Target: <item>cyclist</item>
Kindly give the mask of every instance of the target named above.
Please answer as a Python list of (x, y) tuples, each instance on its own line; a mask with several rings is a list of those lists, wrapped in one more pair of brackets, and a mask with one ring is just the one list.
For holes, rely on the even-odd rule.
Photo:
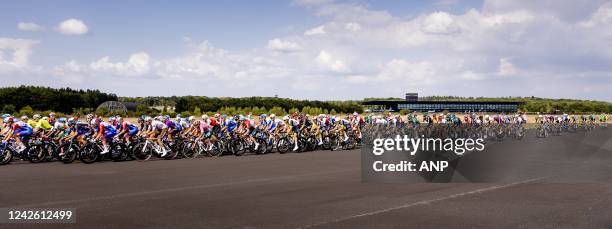
[(300, 130), (300, 124), (299, 120), (296, 119), (295, 114), (293, 114), (292, 117), (286, 116), (282, 119), (286, 121), (287, 127), (287, 132), (294, 142), (294, 146), (293, 151), (297, 151), (299, 147), (298, 146), (298, 134)]
[(126, 144), (130, 146), (131, 140), (131, 138), (137, 134), (138, 134), (139, 130), (137, 126), (132, 124), (128, 121), (127, 120), (123, 120), (119, 115), (116, 119), (116, 121), (119, 125), (118, 127), (119, 133), (117, 134), (117, 138), (121, 138), (123, 135)]
[[(15, 120), (14, 117), (8, 117), (3, 121), (10, 127), (8, 132), (4, 138), (4, 141), (7, 141), (14, 137), (16, 141), (17, 145), (17, 151), (22, 152), (26, 147), (25, 145), (28, 141), (33, 132), (33, 128), (30, 125), (23, 121)], [(28, 117), (23, 117), (26, 118)]]
[(147, 133), (148, 135), (147, 137), (152, 139), (156, 139), (155, 143), (157, 143), (161, 150), (161, 156), (164, 157), (168, 154), (167, 150), (162, 141), (163, 137), (167, 134), (168, 129), (167, 125), (163, 122), (162, 121), (162, 116), (157, 116), (154, 121), (151, 117), (149, 117), (145, 118), (145, 123), (147, 123), (150, 129)]
[(35, 119), (39, 119), (36, 125), (35, 130), (35, 132), (37, 132), (36, 130), (38, 130), (43, 131), (40, 133), (47, 133), (47, 134), (43, 136), (52, 136), (50, 135), (54, 133), (53, 128), (54, 126), (49, 123), (48, 118), (49, 117), (42, 117), (41, 119), (39, 114), (37, 118), (35, 114)]
[(103, 151), (100, 153), (103, 155), (109, 152), (109, 141), (111, 141), (113, 137), (117, 134), (116, 128), (110, 123), (115, 121), (114, 120), (114, 116), (113, 119), (109, 118), (109, 122), (107, 122), (101, 121), (98, 126), (98, 130), (97, 134), (94, 138), (94, 140), (101, 140), (103, 144)]

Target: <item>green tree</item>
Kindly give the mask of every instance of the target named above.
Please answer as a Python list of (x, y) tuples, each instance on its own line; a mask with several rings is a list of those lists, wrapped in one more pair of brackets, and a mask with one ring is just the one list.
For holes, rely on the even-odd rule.
[(139, 116), (146, 115), (150, 113), (150, 111), (147, 105), (143, 104), (138, 104), (136, 107), (136, 112), (135, 112), (137, 116)]
[(272, 114), (274, 114), (278, 116), (285, 115), (286, 113), (286, 112), (283, 108), (279, 107), (274, 107), (267, 113)]
[(197, 116), (201, 116), (202, 114), (200, 109), (197, 105), (194, 109), (193, 115)]
[(95, 115), (102, 116), (106, 116), (108, 113), (108, 109), (105, 107), (101, 107), (97, 109), (95, 113), (97, 114)]
[(16, 109), (16, 107), (12, 104), (5, 104), (2, 108), (2, 113), (5, 114), (11, 114), (15, 113)]
[(33, 107), (27, 106), (23, 107), (22, 107), (19, 112), (20, 115), (24, 115), (31, 116), (35, 113), (34, 112), (32, 108)]

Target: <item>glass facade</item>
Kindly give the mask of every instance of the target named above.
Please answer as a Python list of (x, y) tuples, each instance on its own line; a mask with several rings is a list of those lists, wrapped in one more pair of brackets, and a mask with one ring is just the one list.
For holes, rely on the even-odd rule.
[(515, 104), (495, 103), (401, 103), (397, 105), (398, 110), (404, 109), (414, 111), (435, 111), (435, 112), (447, 110), (451, 112), (478, 111), (503, 112), (512, 112), (517, 111), (519, 105)]

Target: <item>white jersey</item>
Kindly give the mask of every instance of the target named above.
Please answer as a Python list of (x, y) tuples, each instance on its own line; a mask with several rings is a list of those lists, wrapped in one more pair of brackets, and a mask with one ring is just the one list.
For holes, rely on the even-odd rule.
[(163, 122), (157, 120), (153, 120), (155, 121), (152, 121), (151, 126), (152, 130), (160, 130), (167, 129), (167, 125)]

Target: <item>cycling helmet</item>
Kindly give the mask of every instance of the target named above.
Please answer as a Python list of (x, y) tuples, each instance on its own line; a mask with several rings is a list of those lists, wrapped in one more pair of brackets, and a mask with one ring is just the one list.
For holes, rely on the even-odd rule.
[(240, 116), (238, 117), (240, 121), (242, 121), (246, 118), (242, 115), (238, 115)]
[(54, 112), (50, 112), (49, 114), (50, 118), (51, 116), (55, 116), (56, 114)]
[(204, 120), (208, 120), (208, 116), (205, 114), (200, 117)]
[(283, 119), (283, 121), (287, 121), (289, 118), (289, 116), (284, 116)]
[(66, 121), (66, 118), (62, 117), (63, 118), (59, 118), (58, 121), (58, 122), (63, 123), (67, 122)]
[(7, 123), (14, 122), (14, 118), (11, 116), (4, 118), (4, 123)]
[(148, 122), (152, 121), (152, 118), (147, 116), (147, 117), (144, 118), (145, 123), (146, 122)]
[(270, 114), (270, 118), (275, 118), (276, 115), (274, 114)]
[(122, 121), (122, 117), (118, 116), (115, 118), (117, 123), (122, 123), (123, 119)]
[(41, 118), (41, 115), (39, 114), (34, 114), (33, 117), (33, 119), (37, 120)]
[(112, 116), (110, 117), (109, 118), (109, 122), (113, 122), (117, 119), (116, 118)]
[(195, 120), (195, 116), (189, 116), (187, 120), (190, 122), (193, 122), (191, 121)]
[(20, 119), (23, 121), (24, 121), (28, 120), (28, 116), (27, 115), (23, 115), (23, 117), (22, 115)]
[(44, 116), (46, 117), (42, 117), (42, 121), (43, 120), (47, 121), (48, 119), (48, 117)]
[(10, 114), (3, 114), (1, 117), (4, 119), (11, 116)]

